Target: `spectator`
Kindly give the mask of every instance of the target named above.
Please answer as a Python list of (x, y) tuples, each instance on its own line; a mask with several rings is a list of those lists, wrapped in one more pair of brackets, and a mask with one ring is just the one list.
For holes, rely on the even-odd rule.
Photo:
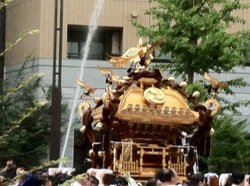
[(20, 180), (20, 184), (19, 182), (17, 186), (37, 186), (38, 183), (37, 176), (32, 173), (29, 173), (25, 174), (22, 178), (22, 180)]
[(95, 176), (91, 176), (91, 174), (88, 178), (88, 180), (87, 185), (90, 186), (98, 186), (99, 185), (99, 181)]
[(161, 181), (162, 185), (163, 186), (170, 185), (174, 185), (178, 183), (178, 174), (174, 169), (170, 168), (164, 169), (165, 168), (161, 169), (157, 172), (157, 176), (156, 177)]
[(182, 181), (182, 186), (191, 186), (189, 184), (189, 180), (187, 179), (186, 179)]
[(146, 186), (160, 186), (161, 184), (161, 183), (158, 178), (152, 178), (148, 180), (146, 184)]
[(16, 175), (16, 166), (13, 160), (11, 159), (10, 159), (6, 161), (6, 163), (5, 167), (0, 170), (0, 175), (4, 177), (5, 180), (8, 180), (14, 178)]
[(127, 179), (121, 176), (118, 176), (116, 179), (116, 185), (119, 186), (128, 186), (128, 182)]
[(189, 182), (189, 186), (206, 186), (205, 180), (205, 176), (203, 174), (197, 173), (198, 174), (194, 174), (190, 177)]
[(0, 186), (1, 186), (1, 185), (4, 181), (4, 177), (2, 176), (0, 176)]
[(245, 177), (246, 182), (246, 186), (250, 186), (250, 175), (248, 174), (246, 174)]
[(227, 183), (228, 182), (230, 181), (229, 185), (231, 186), (231, 181), (230, 180), (231, 174), (227, 173), (222, 173), (221, 175), (220, 173), (219, 180), (219, 185), (221, 186), (225, 186)]
[(237, 171), (233, 171), (231, 175), (232, 176), (229, 176), (227, 181), (225, 185), (226, 186), (232, 185), (233, 186), (245, 186), (246, 184), (245, 173), (244, 173), (241, 171), (235, 170)]
[(219, 176), (215, 173), (210, 172), (205, 174), (204, 174), (206, 182), (207, 185), (210, 186), (219, 186)]

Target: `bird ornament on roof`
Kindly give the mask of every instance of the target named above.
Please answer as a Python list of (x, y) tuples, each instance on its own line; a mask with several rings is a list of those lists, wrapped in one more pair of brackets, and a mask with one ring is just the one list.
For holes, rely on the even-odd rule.
[(77, 84), (83, 89), (84, 89), (83, 95), (86, 97), (87, 96), (93, 96), (94, 92), (98, 89), (92, 87), (89, 85), (85, 83), (80, 80), (77, 80)]
[(116, 57), (110, 56), (109, 62), (115, 66), (115, 67), (122, 68), (126, 66), (127, 64), (132, 63), (137, 63), (139, 62), (141, 66), (144, 66), (146, 70), (147, 69), (153, 59), (153, 52), (163, 43), (165, 38), (163, 37), (158, 41), (151, 45), (143, 45), (142, 38), (140, 37), (139, 39), (136, 47), (132, 47), (127, 50), (122, 56), (118, 57)]
[(122, 79), (117, 75), (115, 75), (112, 69), (98, 66), (97, 67), (102, 73), (103, 74), (106, 76), (106, 83), (111, 84), (113, 84), (117, 86), (121, 85), (127, 82), (123, 79)]
[(227, 87), (228, 87), (228, 83), (224, 81), (221, 82), (217, 79), (209, 74), (210, 73), (205, 72), (204, 75), (205, 81), (206, 79), (209, 83), (210, 81), (209, 90), (209, 94), (210, 92), (213, 96), (221, 91)]

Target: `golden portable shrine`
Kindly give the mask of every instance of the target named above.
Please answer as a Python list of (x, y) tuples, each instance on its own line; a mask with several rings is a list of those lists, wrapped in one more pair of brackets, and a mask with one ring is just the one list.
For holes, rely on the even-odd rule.
[[(215, 95), (220, 87), (218, 81), (206, 73), (204, 77), (211, 82), (211, 96), (203, 105), (196, 100), (200, 92), (195, 92), (190, 95), (185, 92), (186, 82), (177, 83), (174, 77), (170, 77), (166, 79), (160, 69), (150, 69), (149, 67), (153, 58), (153, 52), (164, 42), (163, 38), (151, 45), (143, 45), (142, 40), (139, 39), (137, 46), (129, 48), (121, 57), (110, 57), (109, 62), (116, 68), (123, 68), (129, 63), (128, 74), (122, 77), (115, 75), (111, 68), (107, 68), (98, 66), (98, 68), (104, 75), (107, 86), (102, 96), (94, 98), (95, 106), (92, 108), (85, 98), (88, 96), (92, 96), (96, 89), (79, 80), (77, 82), (84, 90), (84, 98), (78, 109), (82, 118), (83, 125), (80, 131), (86, 135), (92, 144), (92, 148), (89, 152), (92, 162), (92, 168), (106, 168), (111, 169), (114, 173), (129, 172), (132, 177), (141, 179), (155, 176), (157, 169), (170, 167), (175, 169), (179, 175), (185, 177), (193, 173), (193, 167), (196, 161), (196, 147), (198, 144), (202, 147), (201, 154), (209, 156), (210, 150), (211, 123), (214, 116), (218, 111), (220, 107), (219, 102), (215, 99)], [(195, 129), (190, 138), (188, 145), (182, 143), (186, 136), (186, 129), (193, 127)], [(97, 141), (95, 131), (102, 135), (102, 141)]]

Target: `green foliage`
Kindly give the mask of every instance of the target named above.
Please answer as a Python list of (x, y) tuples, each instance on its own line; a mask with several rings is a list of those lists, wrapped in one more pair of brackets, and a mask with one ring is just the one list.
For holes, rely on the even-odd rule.
[(233, 24), (237, 23), (244, 24), (244, 20), (237, 16), (231, 15), (235, 11), (249, 8), (249, 6), (234, 0), (211, 0), (207, 1), (199, 0), (195, 1), (169, 0), (154, 0), (156, 6), (153, 6), (145, 12), (146, 15), (150, 15), (153, 19), (154, 24), (149, 27), (144, 26), (138, 22), (133, 20), (133, 24), (137, 27), (139, 36), (147, 37), (154, 41), (164, 36), (166, 37), (165, 41), (161, 46), (160, 54), (167, 54), (171, 52), (172, 58), (172, 62), (166, 64), (171, 74), (184, 76), (188, 75), (188, 82), (193, 82), (193, 76), (194, 72), (200, 74), (213, 70), (219, 73), (225, 71), (230, 71), (233, 67), (246, 64), (246, 42), (250, 42), (250, 31), (241, 31), (233, 33), (227, 32), (227, 29)]
[(216, 119), (214, 126), (215, 132), (212, 138), (212, 148), (211, 157), (208, 159), (209, 171), (220, 173), (230, 172), (234, 169), (241, 169), (246, 171), (250, 171), (248, 166), (250, 161), (250, 151), (248, 150), (250, 147), (250, 140), (246, 139), (249, 134), (246, 131), (246, 120), (237, 120), (230, 116), (223, 116)]
[(28, 31), (19, 35), (18, 39), (13, 43), (6, 43), (5, 49), (6, 48), (3, 52), (0, 53), (0, 57), (4, 55), (6, 52), (11, 50), (12, 49), (27, 37), (31, 35), (35, 34), (39, 32), (39, 30), (32, 30)]
[(188, 85), (187, 90), (186, 88), (186, 93), (187, 91), (188, 95), (192, 95), (193, 92), (198, 91), (200, 92), (200, 96), (197, 99), (198, 102), (203, 102), (208, 96), (208, 92), (206, 88), (205, 88), (203, 83), (200, 81), (196, 81), (195, 83)]
[(8, 3), (12, 2), (14, 0), (2, 0), (4, 1), (0, 2), (0, 9), (8, 5)]
[[(1, 109), (0, 116), (1, 120), (0, 131), (0, 151), (5, 153), (0, 153), (0, 158), (3, 162), (8, 158), (12, 158), (28, 167), (36, 165), (40, 163), (41, 158), (45, 157), (48, 146), (49, 129), (50, 121), (49, 104), (46, 102), (38, 102), (35, 96), (35, 92), (39, 87), (39, 83), (42, 76), (38, 74), (34, 74), (28, 78), (29, 79), (20, 83), (17, 79), (15, 82), (19, 83), (14, 87), (8, 88), (7, 83), (3, 83), (3, 92), (1, 96)], [(19, 76), (19, 80), (23, 78), (22, 76)]]

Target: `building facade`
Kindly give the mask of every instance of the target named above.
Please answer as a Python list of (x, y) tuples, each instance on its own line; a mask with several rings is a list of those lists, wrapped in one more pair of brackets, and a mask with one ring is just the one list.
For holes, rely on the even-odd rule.
[[(145, 10), (151, 7), (153, 3), (146, 0), (68, 0), (64, 0), (63, 6), (62, 49), (62, 93), (63, 99), (69, 102), (72, 107), (75, 95), (77, 96), (77, 85), (76, 80), (79, 79), (99, 89), (104, 89), (105, 85), (102, 74), (98, 71), (97, 66), (112, 67), (105, 59), (107, 54), (114, 55), (120, 55), (128, 48), (136, 45), (138, 38), (135, 29), (131, 23), (131, 19), (137, 19), (146, 26), (152, 25), (152, 19), (144, 14)], [(45, 74), (42, 82), (45, 87), (51, 86), (52, 82), (54, 27), (54, 22), (55, 0), (20, 0), (11, 2), (7, 7), (6, 12), (6, 42), (10, 42), (14, 43), (21, 33), (38, 29), (40, 33), (30, 35), (18, 44), (18, 45), (5, 55), (5, 77), (9, 78), (20, 69), (25, 61), (27, 74), (40, 72)], [(93, 37), (93, 42), (89, 48), (89, 56), (86, 61), (82, 60), (85, 50), (81, 50), (87, 41), (88, 27), (91, 23), (98, 28)], [(244, 69), (236, 68), (234, 72), (220, 75), (220, 79), (225, 80), (231, 79), (235, 77), (243, 77), (247, 80), (250, 74), (250, 67)], [(250, 10), (235, 13), (241, 16), (247, 21), (247, 25), (235, 25), (228, 31), (234, 31), (250, 29)], [(69, 166), (75, 166), (73, 160), (74, 132), (71, 132), (66, 151), (65, 157), (69, 157)], [(248, 98), (250, 100), (249, 87), (234, 90), (237, 94), (228, 99), (237, 100)], [(244, 116), (250, 120), (250, 115), (249, 108), (241, 108)], [(123, 69), (116, 69), (117, 74), (122, 75), (127, 73)], [(38, 99), (44, 99), (44, 95), (38, 91)], [(65, 136), (61, 142), (62, 150), (65, 142)], [(73, 127), (75, 130), (79, 130), (81, 124)], [(97, 12), (96, 6), (101, 6), (100, 12)], [(241, 0), (245, 3), (250, 3), (250, 0)], [(91, 22), (94, 18), (97, 22)], [(97, 91), (97, 95), (102, 93)], [(73, 117), (79, 117), (77, 114)]]

